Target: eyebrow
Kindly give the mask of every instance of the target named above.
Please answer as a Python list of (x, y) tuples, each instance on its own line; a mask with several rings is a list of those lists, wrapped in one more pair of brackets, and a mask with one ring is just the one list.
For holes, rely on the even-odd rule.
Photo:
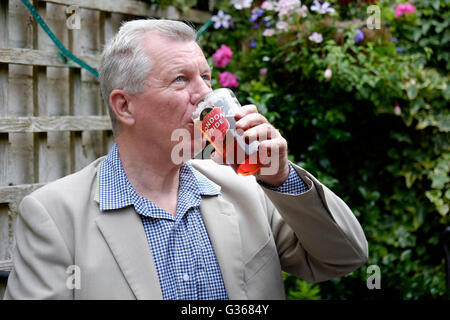
[[(177, 68), (171, 69), (168, 73), (172, 75), (173, 74), (181, 73), (185, 72), (190, 69), (189, 68), (183, 67), (179, 67)], [(212, 69), (211, 66), (208, 65), (208, 66), (202, 69), (202, 73), (206, 72), (211, 73), (212, 73)]]

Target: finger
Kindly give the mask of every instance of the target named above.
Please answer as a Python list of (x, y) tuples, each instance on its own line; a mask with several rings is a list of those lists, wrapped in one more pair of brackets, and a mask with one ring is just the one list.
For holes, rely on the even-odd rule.
[(267, 123), (268, 123), (268, 120), (262, 115), (258, 113), (249, 113), (236, 122), (236, 129), (241, 129), (245, 131), (246, 130), (252, 127), (254, 127), (260, 124)]
[(244, 132), (244, 137), (246, 141), (257, 141), (255, 140), (262, 141), (272, 139), (280, 138), (282, 136), (281, 135), (278, 130), (273, 127), (270, 123), (263, 123), (256, 126), (252, 127), (248, 129)]
[(246, 115), (253, 113), (258, 113), (257, 107), (254, 105), (244, 105), (236, 111), (235, 115), (235, 119), (237, 120), (245, 116)]
[(258, 151), (260, 155), (261, 161), (264, 166), (268, 166), (275, 161), (279, 162), (287, 160), (287, 142), (284, 138), (280, 136), (279, 138), (261, 141), (259, 145)]
[(281, 155), (282, 154), (286, 153), (287, 149), (287, 141), (281, 136), (275, 139), (271, 139), (262, 141), (260, 141), (259, 150), (264, 150), (268, 151), (279, 150)]

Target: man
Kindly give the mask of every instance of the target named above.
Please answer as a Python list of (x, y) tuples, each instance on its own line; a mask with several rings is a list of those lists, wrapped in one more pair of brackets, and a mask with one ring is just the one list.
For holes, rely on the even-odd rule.
[[(344, 202), (307, 172), (287, 160), (287, 143), (254, 106), (244, 106), (236, 117), (237, 125), (247, 137), (266, 136), (259, 149), (279, 150), (277, 158), (271, 160), (278, 169), (275, 174), (243, 177), (236, 174), (231, 167), (217, 164), (211, 160), (192, 160), (184, 164), (175, 164), (170, 153), (178, 142), (170, 140), (174, 130), (187, 130), (194, 136), (192, 114), (198, 101), (211, 90), (211, 71), (201, 50), (195, 41), (195, 31), (182, 22), (163, 20), (137, 20), (125, 23), (103, 52), (100, 70), (100, 80), (103, 97), (109, 105), (116, 142), (107, 156), (99, 159), (77, 173), (48, 184), (22, 200), (16, 230), (16, 249), (14, 255), (14, 269), (10, 275), (5, 297), (11, 299), (284, 299), (282, 269), (310, 282), (318, 282), (347, 274), (363, 264), (368, 256), (367, 242), (360, 225)], [(195, 145), (194, 138), (187, 143)]]

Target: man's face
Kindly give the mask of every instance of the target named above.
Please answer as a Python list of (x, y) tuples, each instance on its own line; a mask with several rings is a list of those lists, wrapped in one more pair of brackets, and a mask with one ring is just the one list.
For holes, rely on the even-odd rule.
[(206, 94), (211, 91), (211, 70), (200, 47), (194, 42), (182, 42), (164, 38), (150, 31), (144, 38), (143, 48), (152, 60), (153, 66), (151, 73), (147, 80), (147, 89), (141, 93), (133, 95), (132, 102), (135, 106), (136, 114), (135, 129), (139, 139), (146, 139), (152, 145), (157, 145), (159, 152), (170, 152), (172, 147), (178, 142), (171, 142), (171, 135), (175, 129), (187, 129), (194, 139), (194, 129), (192, 119), (192, 114), (198, 101)]

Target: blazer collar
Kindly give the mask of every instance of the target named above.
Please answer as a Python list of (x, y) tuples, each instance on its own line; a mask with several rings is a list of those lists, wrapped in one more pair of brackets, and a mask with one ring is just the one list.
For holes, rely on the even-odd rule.
[[(124, 171), (119, 155), (117, 145), (114, 144), (107, 156), (101, 162), (97, 169), (97, 180), (98, 186), (94, 191), (94, 200), (98, 202), (102, 211), (120, 209), (135, 204), (139, 197), (131, 184), (128, 180)], [(180, 190), (185, 187), (184, 189), (192, 189), (199, 195), (216, 195), (220, 193), (221, 188), (198, 171), (188, 162), (181, 167), (180, 172)]]

